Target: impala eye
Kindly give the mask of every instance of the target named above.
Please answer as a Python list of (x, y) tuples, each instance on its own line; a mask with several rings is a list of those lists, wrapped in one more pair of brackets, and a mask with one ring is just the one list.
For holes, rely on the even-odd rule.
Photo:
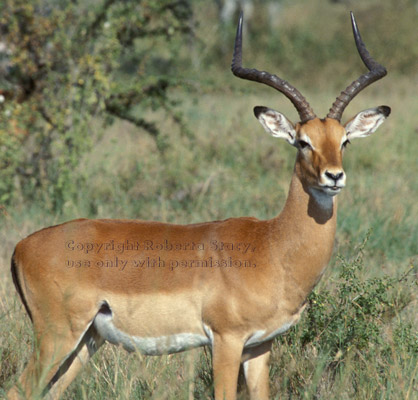
[(299, 140), (299, 147), (302, 149), (309, 148), (311, 147), (309, 143), (305, 141), (301, 140)]
[(343, 142), (342, 147), (342, 148), (346, 148), (348, 144), (352, 143), (347, 139), (347, 140)]

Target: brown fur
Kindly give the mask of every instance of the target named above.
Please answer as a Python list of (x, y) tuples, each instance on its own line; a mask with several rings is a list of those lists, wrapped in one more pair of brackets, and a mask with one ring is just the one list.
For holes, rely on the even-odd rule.
[[(19, 242), (15, 249), (13, 275), (23, 301), (32, 317), (38, 346), (18, 383), (8, 394), (9, 399), (19, 399), (19, 386), (28, 398), (50, 388), (50, 398), (58, 398), (94, 351), (87, 344), (93, 341), (97, 349), (104, 342), (93, 322), (98, 314), (110, 314), (117, 329), (135, 337), (162, 337), (185, 333), (207, 337), (211, 340), (216, 398), (235, 399), (239, 364), (243, 361), (248, 388), (252, 399), (268, 399), (268, 362), (273, 335), (281, 333), (299, 320), (308, 294), (319, 280), (331, 256), (335, 234), (337, 213), (336, 198), (327, 196), (326, 208), (311, 192), (319, 188), (325, 171), (342, 172), (342, 146), (345, 130), (336, 120), (318, 118), (296, 126), (296, 141), (307, 136), (315, 150), (298, 150), (287, 201), (282, 212), (270, 221), (244, 217), (184, 226), (137, 220), (76, 220), (42, 230)], [(114, 245), (124, 242), (144, 244), (138, 250), (118, 249), (110, 246), (113, 241)], [(109, 246), (107, 250), (86, 251), (93, 244)], [(148, 265), (138, 266), (138, 260), (148, 260)], [(111, 259), (112, 267), (99, 266)], [(171, 269), (173, 260), (180, 265)], [(226, 261), (221, 268), (215, 264)]]
[[(336, 207), (325, 211), (313, 203), (304, 186), (314, 177), (315, 171), (309, 171), (309, 178), (303, 165), (307, 162), (299, 156), (297, 161), (288, 199), (282, 213), (272, 220), (260, 221), (254, 218), (237, 218), (221, 221), (183, 226), (143, 221), (103, 220), (78, 220), (42, 230), (21, 241), (16, 248), (14, 260), (22, 280), (22, 293), (32, 314), (35, 328), (41, 347), (45, 342), (46, 329), (55, 343), (65, 339), (69, 352), (97, 313), (103, 300), (110, 305), (119, 328), (134, 336), (161, 336), (184, 332), (205, 334), (202, 327), (205, 323), (214, 333), (215, 375), (228, 375), (227, 370), (217, 365), (216, 344), (225, 340), (236, 343), (237, 353), (234, 357), (240, 360), (245, 341), (257, 330), (273, 331), (282, 325), (295, 322), (307, 295), (316, 283), (331, 255), (335, 231)], [(176, 251), (152, 250), (117, 252), (113, 250), (97, 254), (68, 250), (68, 243), (110, 243), (111, 239), (120, 242), (126, 240), (143, 242), (148, 239), (154, 243), (166, 241), (171, 244), (204, 243), (205, 250), (192, 250), (184, 249)], [(229, 267), (178, 267), (173, 270), (167, 268), (168, 260), (174, 256), (176, 260), (233, 260), (246, 261), (250, 266), (245, 268)], [(129, 268), (122, 270), (92, 266), (99, 262), (117, 256), (132, 265), (140, 255), (165, 262), (165, 267)], [(335, 153), (335, 145), (329, 138), (324, 142), (321, 135), (331, 136), (327, 131), (328, 125), (317, 120), (303, 125), (313, 141), (329, 155)], [(234, 249), (212, 250), (210, 243), (251, 244), (247, 253)], [(89, 260), (91, 267), (67, 268), (66, 260)], [(342, 159), (338, 153), (333, 159), (333, 163)], [(221, 385), (221, 378), (215, 377), (215, 384)], [(320, 161), (326, 166), (326, 158)]]

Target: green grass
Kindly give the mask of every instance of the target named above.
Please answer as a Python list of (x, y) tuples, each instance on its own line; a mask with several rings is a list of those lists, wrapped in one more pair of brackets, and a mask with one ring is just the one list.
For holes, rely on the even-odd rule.
[[(299, 325), (275, 343), (271, 362), (270, 379), (273, 399), (413, 399), (417, 390), (417, 303), (413, 287), (417, 267), (418, 239), (417, 122), (416, 76), (396, 70), (357, 97), (344, 112), (345, 120), (364, 109), (383, 104), (392, 106), (392, 114), (383, 126), (370, 138), (353, 142), (346, 151), (344, 164), (348, 179), (346, 188), (339, 196), (339, 217), (334, 256)], [(135, 218), (182, 223), (188, 223), (248, 215), (264, 219), (278, 215), (285, 200), (294, 161), (295, 149), (267, 135), (251, 113), (254, 105), (265, 105), (279, 110), (295, 121), (296, 113), (287, 100), (272, 90), (231, 78), (227, 63), (223, 70), (216, 66), (200, 81), (172, 92), (172, 97), (181, 100), (181, 109), (192, 135), (184, 135), (177, 126), (162, 122), (163, 139), (168, 145), (164, 152), (160, 152), (154, 139), (126, 123), (118, 123), (102, 132), (99, 123), (92, 123), (93, 150), (81, 160), (75, 174), (83, 175), (85, 183), (75, 201), (66, 203), (62, 215), (50, 215), (41, 204), (31, 204), (23, 200), (12, 207), (1, 209), (0, 230), (0, 396), (12, 385), (24, 366), (32, 347), (32, 329), (13, 287), (9, 270), (10, 258), (15, 244), (28, 234), (43, 227), (78, 217)], [(188, 353), (156, 358), (128, 354), (113, 346), (105, 345), (66, 392), (64, 399), (112, 398), (116, 399), (153, 398), (175, 399), (187, 397), (190, 390), (198, 400), (212, 397), (211, 358), (208, 350), (199, 349)], [(342, 318), (334, 330), (327, 329), (308, 341), (306, 333), (319, 327), (318, 318), (336, 315), (353, 318), (355, 307), (342, 291), (347, 283), (362, 286), (367, 300), (378, 310), (374, 315), (364, 314), (364, 321), (358, 316), (349, 323)], [(301, 89), (319, 115), (324, 115), (339, 92), (334, 90), (334, 78), (314, 83), (302, 80)], [(339, 329), (344, 333), (350, 326), (358, 330), (355, 337), (365, 336), (368, 346), (363, 348), (356, 342), (340, 350), (332, 334)], [(366, 296), (389, 279), (395, 279), (382, 302)], [(361, 252), (361, 267), (349, 278), (342, 276), (344, 265), (355, 266)], [(355, 77), (347, 68), (336, 80), (348, 83)], [(376, 331), (369, 333), (365, 321), (376, 326)], [(363, 250), (360, 246), (369, 231), (370, 236)], [(159, 119), (164, 116), (156, 111), (152, 118)], [(200, 28), (204, 33), (211, 25), (207, 23)], [(409, 270), (408, 279), (398, 281)], [(341, 59), (335, 61), (334, 67), (342, 64)]]
[[(23, 367), (31, 349), (31, 325), (15, 293), (9, 272), (9, 260), (15, 243), (29, 233), (44, 226), (81, 216), (142, 218), (185, 223), (244, 215), (269, 218), (277, 214), (284, 202), (296, 152), (289, 146), (266, 135), (252, 115), (251, 109), (254, 104), (265, 104), (271, 93), (267, 91), (241, 95), (221, 91), (198, 99), (184, 98), (185, 117), (193, 122), (193, 143), (174, 130), (170, 133), (170, 146), (164, 154), (158, 152), (152, 139), (123, 124), (111, 128), (103, 134), (92, 151), (79, 165), (86, 173), (86, 184), (78, 205), (69, 204), (64, 216), (44, 215), (39, 207), (9, 209), (3, 215), (0, 292), (1, 296), (1, 386), (9, 387)], [(398, 111), (415, 101), (393, 93), (389, 99), (383, 91), (372, 96), (365, 92), (356, 105), (359, 110), (383, 101), (394, 108), (393, 114), (373, 137), (353, 142), (344, 157), (349, 184), (339, 197), (339, 217), (335, 253), (351, 258), (368, 230), (372, 229), (369, 241), (364, 250), (364, 267), (356, 280), (365, 281), (385, 275), (397, 277), (416, 264), (417, 226), (416, 182), (410, 170), (418, 149), (414, 137), (414, 116)], [(384, 335), (382, 344), (372, 344), (386, 355), (364, 361), (359, 350), (342, 354), (343, 369), (332, 370), (333, 358), (313, 342), (301, 347), (299, 338), (309, 321), (306, 313), (298, 327), (275, 346), (271, 366), (272, 393), (279, 398), (314, 398), (317, 394), (330, 399), (412, 398), (417, 349), (395, 346), (392, 331), (406, 329), (410, 343), (413, 331), (407, 329), (408, 323), (415, 323), (416, 303), (411, 296), (410, 283), (400, 282), (389, 290), (396, 299), (405, 294), (407, 303), (395, 307), (391, 319), (377, 322)], [(195, 373), (187, 366), (191, 359), (187, 354), (150, 358), (128, 354), (108, 344), (93, 360), (66, 393), (65, 399), (110, 398), (186, 398), (191, 383), (197, 398), (211, 398), (210, 354), (199, 349), (193, 352), (198, 365)], [(341, 263), (335, 257), (317, 292), (329, 291), (329, 298), (340, 297), (338, 282)], [(314, 303), (309, 313), (325, 312), (333, 306), (326, 302), (319, 311)], [(323, 96), (309, 93), (312, 104), (323, 102)], [(402, 150), (402, 157), (396, 158), (393, 152), (398, 151)]]

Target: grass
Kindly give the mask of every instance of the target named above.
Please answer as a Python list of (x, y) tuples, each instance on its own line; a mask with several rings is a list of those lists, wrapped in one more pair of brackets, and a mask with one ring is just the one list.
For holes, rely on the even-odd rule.
[[(272, 397), (284, 399), (413, 399), (417, 389), (417, 303), (413, 293), (414, 276), (417, 272), (418, 236), (418, 183), (416, 177), (418, 143), (416, 139), (418, 102), (413, 86), (417, 77), (395, 72), (357, 97), (344, 112), (346, 120), (361, 110), (383, 104), (392, 106), (392, 114), (385, 124), (370, 138), (353, 142), (346, 152), (344, 165), (348, 176), (347, 187), (339, 196), (339, 216), (334, 256), (326, 273), (311, 299), (311, 306), (297, 327), (275, 342), (270, 371)], [(209, 86), (204, 80), (191, 87), (179, 88), (171, 95), (181, 100), (181, 108), (192, 135), (184, 135), (177, 127), (162, 123), (163, 139), (169, 144), (163, 153), (159, 151), (153, 138), (125, 123), (119, 123), (101, 133), (99, 124), (91, 123), (95, 146), (80, 162), (77, 174), (84, 174), (85, 183), (77, 200), (66, 204), (61, 215), (49, 215), (40, 204), (21, 203), (2, 211), (0, 234), (0, 350), (0, 398), (12, 384), (24, 367), (32, 345), (32, 329), (13, 287), (9, 270), (10, 257), (17, 242), (28, 234), (45, 226), (82, 216), (136, 218), (182, 223), (188, 223), (247, 215), (268, 219), (279, 213), (285, 199), (294, 162), (295, 149), (266, 135), (252, 114), (252, 106), (265, 105), (279, 110), (295, 121), (296, 114), (289, 102), (270, 89), (231, 79), (226, 66), (224, 71), (216, 70), (216, 83)], [(191, 390), (195, 398), (206, 399), (212, 396), (211, 358), (208, 350), (199, 349), (187, 353), (156, 358), (129, 354), (108, 344), (93, 359), (66, 392), (64, 399), (112, 398), (116, 399), (153, 398), (175, 399), (186, 398)], [(337, 94), (331, 84), (321, 80), (318, 85), (306, 84), (303, 92), (319, 115), (325, 114)], [(344, 293), (350, 283), (363, 289), (362, 295), (376, 310), (374, 315), (354, 313), (353, 297)], [(346, 332), (350, 327), (356, 332), (355, 339), (364, 335), (368, 346), (359, 345), (355, 340), (345, 347), (331, 335), (336, 331)], [(321, 318), (339, 321), (335, 329), (319, 331)], [(391, 279), (395, 280), (382, 296), (369, 297)], [(344, 276), (345, 267), (358, 267), (350, 277)], [(350, 82), (352, 75), (348, 70), (344, 81)], [(376, 331), (368, 332), (366, 327), (376, 325)], [(362, 244), (369, 231), (367, 245)], [(163, 116), (156, 112), (154, 118), (159, 119)], [(309, 331), (318, 333), (310, 338)], [(400, 278), (409, 271), (406, 279)]]
[[(278, 213), (285, 199), (295, 152), (287, 144), (276, 141), (265, 134), (251, 114), (251, 105), (261, 103), (272, 94), (268, 90), (239, 96), (234, 93), (218, 92), (198, 99), (184, 98), (187, 119), (193, 122), (193, 146), (185, 145), (189, 139), (174, 131), (170, 133), (170, 146), (164, 155), (156, 152), (154, 141), (123, 124), (113, 127), (102, 136), (93, 150), (79, 166), (89, 174), (79, 209), (69, 204), (65, 215), (60, 217), (39, 213), (35, 205), (28, 209), (3, 210), (0, 295), (1, 299), (1, 386), (9, 387), (23, 367), (31, 348), (31, 325), (15, 293), (9, 272), (9, 260), (15, 243), (29, 233), (41, 227), (84, 215), (153, 219), (183, 223), (245, 215), (269, 218)], [(417, 226), (416, 182), (409, 172), (417, 150), (414, 138), (414, 116), (397, 112), (413, 101), (395, 92), (388, 101), (395, 112), (373, 137), (352, 143), (346, 154), (345, 164), (349, 186), (340, 194), (338, 227), (335, 253), (350, 257), (368, 230), (373, 229), (364, 251), (364, 266), (357, 279), (365, 281), (385, 275), (397, 278), (412, 265), (416, 266)], [(308, 323), (306, 314), (297, 329), (276, 345), (272, 358), (271, 377), (273, 395), (283, 398), (314, 398), (319, 393), (328, 398), (413, 398), (416, 349), (396, 348), (392, 336), (394, 331), (415, 322), (416, 301), (408, 294), (406, 303), (394, 308), (395, 316), (379, 324), (385, 336), (380, 348), (389, 354), (382, 360), (362, 361), (361, 354), (343, 354), (344, 368), (337, 373), (329, 370), (334, 358), (312, 343), (299, 348), (300, 336)], [(193, 384), (196, 398), (211, 398), (210, 356), (207, 351), (197, 350), (192, 353), (198, 364), (197, 372), (191, 373), (188, 364), (191, 356), (184, 354), (154, 358), (130, 355), (110, 345), (101, 350), (66, 393), (65, 399), (110, 398), (186, 398), (189, 387)], [(329, 297), (340, 296), (338, 285), (341, 264), (335, 256), (317, 292), (329, 291)], [(386, 97), (384, 92), (370, 96), (365, 92), (355, 108), (363, 109)], [(408, 284), (400, 282), (390, 290), (395, 298), (412, 291)], [(322, 103), (322, 95), (309, 93), (313, 104)], [(402, 157), (397, 159), (392, 152), (401, 149)], [(367, 366), (358, 373), (358, 365)], [(356, 386), (351, 385), (356, 374)], [(377, 389), (382, 395), (374, 397)], [(325, 303), (326, 310), (333, 306)], [(291, 115), (293, 110), (284, 110)]]

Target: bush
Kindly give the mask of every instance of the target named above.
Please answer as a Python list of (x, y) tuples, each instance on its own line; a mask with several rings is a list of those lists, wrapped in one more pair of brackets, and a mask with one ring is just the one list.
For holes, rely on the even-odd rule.
[[(74, 171), (82, 155), (92, 147), (92, 124), (111, 124), (115, 118), (127, 120), (157, 138), (159, 132), (158, 125), (146, 117), (148, 112), (162, 109), (173, 122), (181, 123), (181, 118), (168, 95), (168, 88), (178, 84), (173, 66), (183, 37), (192, 34), (190, 19), (192, 12), (189, 0), (172, 0), (140, 2), (121, 2), (109, 0), (76, 4), (72, 1), (24, 0), (4, 0), (0, 7), (0, 30), (4, 38), (3, 60), (2, 65), (4, 78), (0, 85), (0, 92), (4, 101), (1, 105), (0, 146), (4, 167), (0, 173), (0, 202), (11, 202), (21, 193), (24, 199), (43, 201), (47, 208), (60, 212), (65, 202), (74, 200), (77, 190), (83, 182), (83, 175), (75, 176)], [(22, 192), (14, 190), (17, 183)], [(13, 179), (16, 174), (18, 182)]]
[[(309, 307), (305, 316), (300, 323), (286, 336), (281, 337), (278, 341), (281, 353), (278, 362), (283, 365), (291, 365), (294, 358), (300, 361), (298, 367), (285, 382), (287, 392), (300, 394), (305, 393), (321, 397), (321, 390), (327, 389), (327, 394), (339, 392), (351, 393), (352, 398), (371, 398), (363, 394), (368, 390), (375, 390), (378, 386), (385, 387), (389, 378), (388, 374), (389, 366), (400, 365), (413, 376), (414, 361), (410, 360), (411, 365), (407, 366), (411, 354), (418, 355), (418, 336), (411, 323), (402, 321), (400, 317), (402, 310), (412, 302), (412, 283), (409, 277), (412, 267), (400, 278), (387, 275), (365, 279), (361, 278), (364, 268), (363, 252), (370, 235), (359, 246), (356, 256), (349, 260), (339, 256), (339, 270), (337, 279), (332, 284), (332, 291), (325, 288), (314, 291), (309, 298)], [(412, 381), (404, 383), (406, 387), (398, 388), (400, 392), (407, 392)], [(303, 368), (302, 360), (309, 360), (307, 370)], [(337, 388), (345, 380), (347, 381), (344, 388)], [(370, 368), (376, 369), (370, 374)], [(275, 366), (279, 371), (281, 366)], [(307, 388), (307, 383), (313, 385)], [(388, 387), (389, 394), (392, 389)]]

